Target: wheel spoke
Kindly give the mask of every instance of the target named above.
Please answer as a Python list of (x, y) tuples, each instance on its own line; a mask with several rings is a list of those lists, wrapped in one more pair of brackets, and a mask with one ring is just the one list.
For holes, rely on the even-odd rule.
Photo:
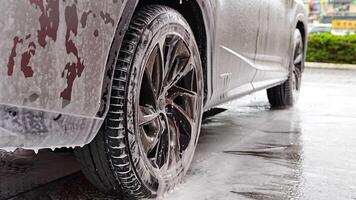
[(297, 65), (301, 63), (303, 59), (303, 54), (298, 54), (300, 55), (297, 55), (294, 61), (294, 64)]
[(155, 147), (158, 142), (158, 140), (161, 130), (162, 132), (162, 127), (160, 118), (160, 114), (153, 109), (152, 107), (148, 107), (140, 106), (139, 113), (139, 122), (140, 134), (141, 142), (142, 142), (145, 153), (148, 155), (153, 148)]
[(158, 73), (160, 74), (159, 85), (158, 94), (161, 94), (163, 91), (164, 78), (166, 73), (165, 56), (165, 52), (166, 46), (165, 42), (166, 38), (162, 38), (157, 45), (159, 57), (159, 62), (160, 64), (158, 70), (159, 68), (159, 72)]
[(170, 88), (175, 85), (184, 78), (190, 73), (194, 70), (194, 69), (193, 65), (192, 65), (188, 63), (182, 70), (182, 71), (178, 72), (180, 73), (176, 75), (174, 79), (172, 79), (168, 85), (168, 88)]
[(302, 63), (303, 61), (303, 44), (301, 43), (297, 43), (296, 48), (295, 46), (294, 59), (294, 65), (298, 65)]
[[(151, 130), (149, 131), (154, 131), (154, 133), (151, 132), (149, 133), (148, 134), (142, 126), (140, 129), (141, 136), (141, 140), (144, 150), (144, 151), (146, 154), (146, 155), (150, 154), (150, 153), (157, 145), (159, 141), (159, 130)], [(153, 136), (148, 136), (151, 135)]]
[(166, 129), (162, 135), (160, 135), (158, 144), (156, 150), (154, 160), (158, 168), (160, 169), (166, 166), (169, 159), (169, 154), (168, 156), (169, 148), (169, 143), (170, 139), (168, 134), (166, 133), (168, 132)]
[(184, 88), (176, 85), (174, 85), (168, 90), (168, 94), (167, 98), (174, 100), (175, 99), (178, 97), (188, 98), (191, 102), (195, 102), (197, 98), (197, 93)]
[(155, 120), (157, 120), (160, 115), (159, 113), (155, 111), (152, 107), (148, 107), (140, 106), (139, 113), (139, 125), (141, 126), (146, 125), (154, 121)]
[(171, 114), (174, 116), (172, 116), (175, 120), (177, 124), (180, 124), (183, 129), (185, 132), (185, 133), (190, 135), (193, 127), (194, 125), (194, 119), (190, 116), (195, 114), (193, 113), (189, 113), (178, 105), (174, 103), (173, 102), (171, 110), (172, 108)]
[(171, 66), (172, 60), (174, 60), (175, 53), (176, 47), (178, 43), (181, 40), (178, 36), (174, 35), (170, 35), (172, 36), (167, 36), (164, 41), (164, 46), (163, 51), (165, 56), (164, 57), (164, 58), (166, 69), (169, 69)]
[(164, 74), (164, 80), (162, 81), (166, 82), (167, 77), (172, 66), (171, 65), (171, 60), (173, 59), (174, 55), (174, 51), (176, 46), (180, 39), (178, 36), (172, 35), (171, 36), (167, 36), (167, 37), (160, 41), (159, 45), (161, 48), (162, 56), (163, 54), (164, 71), (163, 76)]
[(169, 161), (168, 166), (172, 166), (176, 164), (180, 160), (181, 156), (180, 147), (180, 134), (179, 129), (175, 121), (169, 118), (168, 117), (169, 125), (170, 142), (169, 155)]
[(299, 68), (295, 68), (293, 73), (295, 74), (293, 74), (295, 77), (295, 82), (296, 82), (295, 84), (296, 90), (300, 90), (301, 80), (301, 72)]
[(183, 77), (187, 74), (193, 69), (191, 65), (190, 64), (191, 59), (191, 55), (189, 50), (185, 43), (180, 39), (173, 39), (175, 45), (173, 48), (169, 47), (167, 54), (166, 63), (167, 73), (165, 77), (165, 86), (169, 87), (173, 85), (177, 82)]
[(162, 48), (158, 43), (152, 52), (147, 63), (147, 65), (145, 71), (147, 78), (147, 83), (150, 87), (150, 89), (151, 89), (155, 99), (158, 97), (161, 91), (162, 84), (163, 80), (164, 69), (163, 60)]

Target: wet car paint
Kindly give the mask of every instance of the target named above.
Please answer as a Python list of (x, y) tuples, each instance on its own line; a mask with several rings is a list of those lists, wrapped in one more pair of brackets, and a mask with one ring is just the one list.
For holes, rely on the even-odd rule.
[[(215, 20), (213, 32), (213, 46), (211, 76), (211, 85), (209, 91), (208, 100), (206, 103), (206, 108), (210, 108), (229, 101), (269, 87), (273, 87), (287, 80), (290, 57), (285, 55), (292, 55), (291, 41), (292, 35), (297, 27), (302, 29), (302, 35), (306, 38), (305, 32), (307, 23), (306, 12), (303, 1), (297, 0), (290, 0), (286, 1), (282, 0), (274, 1), (267, 0), (259, 1), (231, 1), (222, 0), (218, 1), (211, 1)], [(304, 39), (305, 47), (307, 41)], [(303, 27), (298, 27), (299, 23)]]
[(4, 16), (0, 20), (0, 24), (5, 28), (0, 31), (0, 50), (5, 53), (1, 54), (0, 65), (5, 67), (1, 71), (0, 87), (2, 91), (0, 95), (1, 112), (0, 127), (0, 146), (9, 150), (19, 147), (37, 149), (48, 147), (75, 146), (82, 146), (90, 142), (98, 131), (107, 110), (106, 105), (108, 100), (111, 78), (116, 59), (117, 50), (120, 46), (124, 31), (137, 3), (136, 1), (70, 1), (52, 0), (48, 1), (36, 0), (23, 0), (19, 1), (5, 1), (0, 8)]
[(88, 118), (56, 113), (40, 111), (23, 108), (19, 108), (11, 106), (0, 106), (0, 147), (8, 151), (13, 151), (17, 148), (21, 148), (32, 149), (36, 151), (42, 148), (71, 147), (76, 146), (82, 146), (86, 143), (89, 143), (95, 136), (100, 127), (103, 120), (99, 118)]
[(99, 109), (100, 98), (102, 81), (108, 55), (116, 27), (125, 2), (120, 1), (72, 1), (52, 0), (48, 1), (38, 0), (21, 0), (2, 2), (1, 11), (7, 17), (1, 18), (2, 29), (0, 35), (2, 42), (0, 48), (2, 53), (1, 66), (8, 66), (2, 69), (1, 90), (0, 103), (7, 105), (13, 105), (48, 111), (94, 117)]
[[(303, 91), (300, 97), (300, 104), (295, 108), (287, 110), (270, 110), (264, 92), (256, 94), (228, 104), (223, 105), (227, 111), (217, 116), (207, 119), (203, 125), (195, 160), (183, 183), (176, 189), (163, 198), (168, 200), (191, 199), (209, 199), (213, 200), (228, 199), (255, 199), (259, 200), (272, 199), (356, 199), (356, 163), (353, 157), (356, 152), (355, 143), (355, 117), (356, 71), (325, 70), (307, 69), (304, 78)], [(26, 167), (19, 168), (20, 164), (12, 164), (13, 168), (17, 166), (19, 170), (9, 170), (0, 166), (0, 178), (3, 188), (20, 188), (24, 185), (46, 178), (49, 183), (22, 193), (15, 195), (10, 199), (117, 199), (99, 192), (85, 180), (84, 176), (77, 171), (78, 165), (70, 154), (63, 152), (52, 153), (51, 166), (34, 164), (32, 168)], [(53, 182), (43, 170), (57, 169), (55, 162), (65, 162), (69, 163), (72, 175), (61, 178)], [(17, 178), (26, 177), (20, 185), (14, 184), (4, 178), (9, 174)], [(33, 163), (40, 162), (46, 163), (44, 155), (49, 154), (44, 151), (31, 159)], [(21, 171), (30, 172), (26, 168), (37, 172), (38, 176), (26, 176)], [(4, 195), (8, 190), (0, 189), (0, 197), (10, 197)], [(2, 154), (0, 161), (6, 160), (6, 155)]]
[[(50, 147), (75, 146), (82, 146), (89, 143), (95, 136), (107, 113), (113, 74), (116, 63), (117, 53), (120, 48), (122, 39), (138, 2), (137, 0), (129, 1), (122, 0), (102, 1), (52, 0), (47, 1), (39, 0), (5, 1), (0, 10), (6, 17), (0, 18), (0, 25), (7, 28), (0, 30), (0, 50), (7, 53), (1, 55), (0, 66), (5, 66), (0, 73), (3, 77), (0, 81), (0, 99), (1, 109), (4, 114), (0, 122), (0, 147), (11, 150), (17, 147), (36, 149)], [(217, 39), (222, 33), (217, 24), (222, 12), (218, 12), (224, 2), (198, 0), (194, 1), (167, 2), (151, 1), (174, 6), (178, 9), (184, 9), (184, 5), (196, 5), (198, 14), (204, 20), (204, 25), (196, 28), (194, 32), (204, 32), (207, 38), (196, 38), (203, 41), (202, 49), (202, 59), (205, 65), (206, 97), (206, 110), (216, 105), (242, 95), (239, 89), (244, 89), (243, 95), (255, 91), (251, 84), (249, 88), (234, 88), (236, 84), (230, 85), (229, 80), (221, 82), (219, 70), (212, 67), (219, 60), (232, 60), (231, 56), (227, 59), (218, 58), (216, 52), (220, 51), (222, 40)], [(289, 16), (290, 28), (284, 31), (293, 30), (298, 19), (304, 23), (304, 18), (298, 15), (304, 16), (306, 10), (300, 9), (301, 1), (297, 0), (291, 0), (292, 9)], [(239, 32), (249, 31), (247, 27), (241, 27), (244, 21), (255, 23), (248, 15), (243, 15), (238, 23), (232, 23)], [(233, 43), (234, 53), (238, 53), (235, 47), (243, 44), (243, 40)], [(270, 77), (267, 72), (263, 72), (260, 78)], [(255, 46), (253, 40), (244, 44)], [(232, 71), (241, 72), (239, 67), (235, 67)], [(235, 2), (236, 6), (242, 5), (243, 1)], [(279, 83), (284, 79), (279, 79), (271, 84)], [(227, 34), (230, 39), (236, 38), (231, 34)], [(229, 88), (229, 91), (219, 89), (220, 87)], [(269, 82), (265, 87), (272, 86)], [(232, 9), (229, 14), (234, 14)]]

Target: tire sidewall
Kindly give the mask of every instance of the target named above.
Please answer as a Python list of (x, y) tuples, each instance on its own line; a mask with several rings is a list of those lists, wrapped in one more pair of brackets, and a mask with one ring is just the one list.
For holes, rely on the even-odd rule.
[[(183, 162), (187, 165), (181, 166), (177, 173), (172, 173), (169, 178), (157, 177), (158, 174), (152, 173), (154, 171), (153, 167), (148, 164), (146, 156), (143, 152), (139, 143), (140, 139), (139, 135), (137, 115), (138, 117), (137, 109), (138, 101), (140, 94), (141, 83), (146, 63), (151, 53), (158, 42), (165, 35), (173, 33), (180, 36), (186, 43), (190, 50), (194, 52), (195, 56), (196, 70), (199, 77), (203, 78), (202, 71), (202, 66), (198, 49), (194, 36), (187, 23), (182, 16), (173, 10), (170, 10), (155, 17), (143, 31), (134, 56), (129, 74), (130, 74), (127, 91), (126, 114), (125, 119), (126, 123), (127, 145), (133, 167), (137, 176), (146, 187), (155, 193), (163, 192), (170, 189), (169, 187), (174, 187), (186, 173), (193, 157), (194, 151), (188, 159)], [(195, 149), (200, 130), (202, 108), (202, 97), (201, 102), (200, 112), (198, 118), (199, 121), (195, 131), (194, 139), (190, 140), (192, 141)], [(198, 91), (203, 93), (203, 85), (198, 83)]]
[[(286, 101), (287, 102), (286, 105), (288, 105), (292, 106), (296, 104), (299, 97), (299, 94), (301, 85), (297, 86), (299, 87), (299, 89), (298, 93), (295, 92), (293, 87), (294, 87), (293, 79), (295, 66), (294, 63), (294, 58), (296, 49), (298, 45), (303, 45), (301, 33), (300, 32), (297, 28), (294, 32), (293, 36), (292, 45), (293, 45), (292, 52), (290, 58), (289, 74), (288, 76), (287, 85), (285, 85)], [(300, 78), (299, 83), (301, 82), (302, 69), (299, 70), (301, 70), (299, 80)], [(301, 69), (303, 66), (304, 58), (304, 54), (303, 52), (302, 64)], [(304, 48), (303, 46), (301, 47)]]

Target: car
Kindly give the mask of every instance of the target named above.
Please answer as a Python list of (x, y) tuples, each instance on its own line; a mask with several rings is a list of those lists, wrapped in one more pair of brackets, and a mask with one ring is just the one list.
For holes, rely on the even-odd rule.
[(307, 14), (302, 0), (192, 0), (188, 1), (176, 0), (102, 0), (98, 1), (80, 0), (19, 0), (2, 2), (0, 22), (1, 77), (0, 82), (0, 148), (9, 151), (19, 148), (34, 150), (49, 148), (73, 147), (84, 173), (90, 182), (102, 191), (114, 195), (123, 195), (132, 198), (144, 198), (157, 197), (174, 188), (183, 178), (190, 166), (199, 137), (203, 113), (224, 103), (260, 90), (266, 90), (272, 108), (288, 108), (296, 104), (300, 91), (307, 41)]
[(332, 25), (330, 24), (313, 24), (309, 30), (309, 34), (313, 34), (328, 33), (332, 33)]
[(336, 35), (343, 36), (347, 35), (351, 35), (356, 34), (356, 30), (348, 29), (333, 29), (331, 32), (331, 34)]

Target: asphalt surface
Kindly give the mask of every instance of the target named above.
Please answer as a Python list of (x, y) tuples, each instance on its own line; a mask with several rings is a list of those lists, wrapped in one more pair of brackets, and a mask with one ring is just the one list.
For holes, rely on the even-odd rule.
[[(227, 111), (209, 119), (204, 122), (196, 155), (191, 168), (183, 182), (178, 188), (166, 195), (163, 199), (174, 200), (223, 200), (250, 199), (254, 200), (303, 199), (356, 199), (356, 71), (344, 70), (328, 70), (308, 69), (305, 73), (302, 91), (299, 103), (296, 107), (286, 110), (270, 110), (264, 91), (221, 106), (229, 111)], [(61, 151), (53, 152), (44, 150), (37, 155), (26, 151), (20, 151), (13, 153), (5, 153), (0, 151), (0, 199), (13, 199), (17, 200), (28, 199), (50, 200), (93, 199), (115, 199), (112, 197), (102, 194), (89, 184), (80, 172), (78, 164), (71, 153)]]

